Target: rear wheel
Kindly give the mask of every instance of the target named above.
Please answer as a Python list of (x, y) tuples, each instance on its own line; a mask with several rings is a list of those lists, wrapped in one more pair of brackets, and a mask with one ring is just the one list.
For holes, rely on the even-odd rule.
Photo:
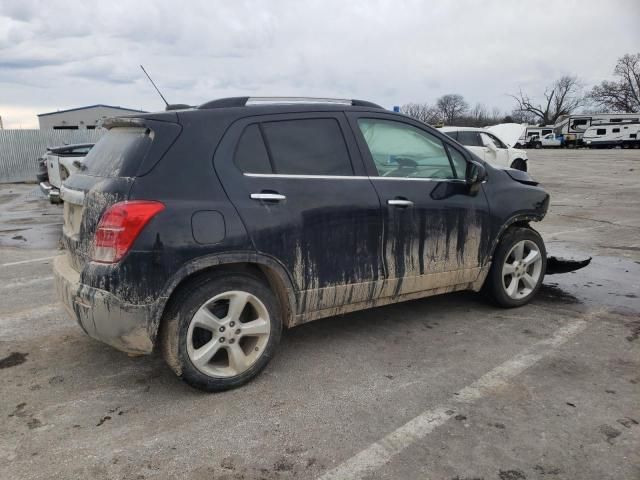
[(543, 240), (537, 232), (531, 228), (515, 227), (507, 230), (496, 249), (490, 271), (484, 286), (484, 290), (497, 305), (507, 308), (517, 307), (528, 303), (538, 291), (542, 283), (546, 267), (546, 252)]
[(206, 391), (220, 391), (237, 387), (249, 381), (262, 370), (273, 356), (280, 339), (282, 325), (279, 305), (271, 290), (259, 279), (249, 274), (227, 273), (209, 276), (182, 290), (174, 300), (165, 317), (161, 334), (161, 344), (164, 357), (171, 368), (188, 384)]
[(541, 142), (535, 142), (534, 144), (534, 148), (536, 149), (540, 149), (542, 146)]
[(527, 170), (527, 162), (522, 159), (516, 159), (511, 163), (511, 168), (519, 170), (526, 172)]

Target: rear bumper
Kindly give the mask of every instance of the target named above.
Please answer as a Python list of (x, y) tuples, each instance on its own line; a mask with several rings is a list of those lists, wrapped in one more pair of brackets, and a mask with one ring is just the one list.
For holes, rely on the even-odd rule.
[(140, 354), (152, 353), (153, 347), (153, 339), (151, 334), (152, 314), (155, 304), (135, 305), (125, 303), (109, 292), (88, 286), (80, 283), (80, 274), (72, 268), (68, 255), (61, 255), (54, 260), (54, 275), (57, 294), (68, 312), (88, 335), (125, 352)]
[(57, 203), (61, 202), (59, 190), (55, 187), (51, 185), (48, 181), (44, 181), (39, 184), (41, 190), (53, 203)]

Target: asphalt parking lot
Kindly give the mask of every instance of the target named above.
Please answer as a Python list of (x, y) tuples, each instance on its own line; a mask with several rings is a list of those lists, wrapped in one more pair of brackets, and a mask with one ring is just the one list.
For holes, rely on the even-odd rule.
[(57, 254), (62, 208), (46, 203), (34, 185), (0, 185), (0, 477), (10, 479), (62, 478), (327, 479), (359, 478), (374, 479), (520, 480), (527, 479), (640, 479), (640, 150), (530, 150), (532, 173), (552, 195), (550, 214), (538, 227), (550, 253), (594, 256), (591, 266), (577, 272), (546, 277), (543, 290), (530, 305), (514, 310), (495, 309), (476, 294), (456, 294), (405, 303), (313, 322), (285, 333), (279, 354), (256, 380), (241, 389), (219, 394), (205, 394), (187, 387), (155, 356), (132, 358), (86, 336), (55, 300), (50, 259)]

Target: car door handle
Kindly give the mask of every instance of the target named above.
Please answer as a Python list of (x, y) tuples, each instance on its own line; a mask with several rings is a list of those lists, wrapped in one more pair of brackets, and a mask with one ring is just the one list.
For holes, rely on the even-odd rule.
[(415, 204), (411, 201), (406, 199), (391, 199), (387, 201), (388, 206), (389, 205), (401, 207), (409, 207), (414, 205)]
[(251, 193), (250, 198), (255, 200), (278, 201), (285, 200), (286, 196), (281, 194), (275, 193)]

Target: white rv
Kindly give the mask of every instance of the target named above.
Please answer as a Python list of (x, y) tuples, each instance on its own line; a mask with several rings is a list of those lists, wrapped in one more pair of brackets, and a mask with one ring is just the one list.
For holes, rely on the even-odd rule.
[(640, 123), (619, 123), (604, 123), (591, 126), (584, 132), (582, 139), (584, 145), (591, 148), (598, 147), (621, 147), (630, 148), (628, 147), (638, 148), (640, 144), (638, 137), (640, 130)]
[(559, 117), (554, 125), (553, 130), (556, 135), (564, 135), (565, 137), (574, 138), (579, 144), (582, 139), (584, 134), (590, 126), (608, 124), (631, 123), (636, 123), (640, 122), (640, 113), (600, 113), (602, 114), (576, 115), (564, 115)]

